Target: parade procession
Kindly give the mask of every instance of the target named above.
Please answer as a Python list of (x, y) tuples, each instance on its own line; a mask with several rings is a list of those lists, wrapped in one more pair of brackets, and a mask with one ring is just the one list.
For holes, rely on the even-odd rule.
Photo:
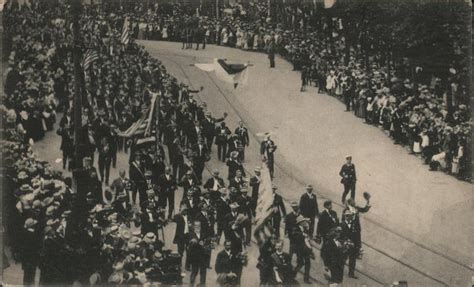
[(471, 5), (464, 1), (267, 0), (6, 0), (2, 9), (2, 99), (1, 103), (2, 193), (2, 284), (30, 286), (113, 286), (120, 285), (173, 286), (472, 286), (472, 219), (473, 215), (470, 51)]

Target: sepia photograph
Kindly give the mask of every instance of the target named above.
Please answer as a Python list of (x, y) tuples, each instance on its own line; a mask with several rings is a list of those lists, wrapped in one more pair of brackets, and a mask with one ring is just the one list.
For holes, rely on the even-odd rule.
[(474, 197), (472, 147), (472, 2), (467, 0), (0, 0), (1, 67), (0, 98), (1, 265), (0, 282), (2, 286), (227, 286), (258, 287), (282, 286), (377, 287), (474, 287)]

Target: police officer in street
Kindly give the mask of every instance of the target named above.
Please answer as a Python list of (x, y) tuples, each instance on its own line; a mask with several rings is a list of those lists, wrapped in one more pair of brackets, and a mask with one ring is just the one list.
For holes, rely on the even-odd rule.
[(356, 171), (355, 166), (352, 162), (352, 156), (348, 155), (347, 157), (346, 155), (346, 163), (342, 166), (339, 174), (341, 177), (341, 182), (344, 186), (344, 191), (342, 197), (342, 202), (344, 205), (346, 198), (347, 195), (350, 191), (351, 195), (351, 199), (355, 199), (356, 183)]

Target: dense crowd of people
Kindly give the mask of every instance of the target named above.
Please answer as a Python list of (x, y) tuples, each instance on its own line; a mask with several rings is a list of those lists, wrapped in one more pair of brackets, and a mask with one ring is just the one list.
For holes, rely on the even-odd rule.
[[(99, 55), (81, 75), (83, 101), (80, 131), (85, 142), (82, 148), (83, 162), (77, 162), (74, 150), (73, 94), (75, 86), (72, 28), (69, 9), (62, 5), (51, 7), (35, 2), (29, 7), (8, 7), (3, 14), (10, 50), (5, 85), (5, 99), (1, 109), (4, 125), (2, 146), (6, 184), (4, 190), (8, 241), (13, 260), (21, 262), (24, 273), (24, 284), (33, 284), (37, 267), (41, 271), (40, 284), (52, 284), (80, 282), (88, 284), (181, 284), (183, 276), (181, 265), (190, 273), (190, 282), (205, 284), (212, 253), (221, 244), (214, 267), (220, 285), (238, 285), (247, 262), (246, 249), (252, 238), (262, 171), (257, 168), (251, 176), (244, 167), (245, 150), (249, 143), (248, 131), (242, 122), (232, 131), (225, 123), (226, 113), (217, 118), (207, 111), (206, 103), (198, 102), (193, 96), (201, 91), (191, 89), (168, 74), (165, 67), (134, 42), (124, 46), (121, 40), (124, 18), (131, 17), (131, 33), (136, 38), (180, 40), (184, 43), (215, 43), (243, 49), (266, 51), (275, 48), (302, 70), (305, 85), (315, 80), (321, 90), (345, 98), (348, 107), (372, 124), (381, 125), (397, 142), (409, 144), (415, 153), (422, 152), (428, 163), (435, 161), (450, 170), (457, 159), (459, 174), (464, 167), (467, 150), (464, 125), (468, 119), (467, 108), (460, 106), (455, 113), (456, 125), (449, 131), (439, 93), (421, 85), (418, 92), (409, 82), (389, 79), (374, 65), (370, 73), (362, 69), (355, 58), (347, 68), (335, 61), (336, 57), (319, 49), (320, 38), (301, 41), (305, 20), (296, 14), (285, 22), (292, 22), (292, 30), (284, 31), (266, 21), (250, 24), (232, 14), (220, 18), (187, 16), (179, 7), (170, 15), (163, 15), (158, 6), (147, 14), (154, 23), (134, 21), (134, 16), (120, 9), (101, 13), (95, 6), (85, 8), (80, 19), (83, 53), (93, 50)], [(313, 238), (321, 244), (321, 257), (332, 283), (342, 283), (345, 262), (349, 260), (349, 276), (354, 277), (355, 264), (361, 253), (361, 228), (358, 215), (370, 209), (370, 195), (364, 194), (367, 204), (361, 208), (354, 203), (355, 171), (350, 162), (341, 171), (345, 188), (343, 200), (346, 206), (339, 220), (329, 200), (321, 213), (312, 186), (308, 185), (299, 202), (291, 202), (292, 211), (287, 213), (282, 198), (273, 185), (272, 217), (268, 223), (272, 234), (261, 240), (258, 266), (261, 284), (294, 284), (297, 272), (304, 266), (304, 282), (310, 282), (310, 267), (315, 255), (310, 242)], [(60, 136), (63, 168), (71, 170), (77, 184), (33, 153), (32, 144), (54, 129), (57, 119), (60, 123), (55, 131)], [(204, 168), (214, 149), (228, 170), (226, 181), (215, 168), (210, 178), (203, 178)], [(267, 134), (259, 149), (273, 179), (274, 153), (277, 146)], [(146, 136), (128, 128), (148, 115), (158, 94), (159, 112), (143, 124), (152, 126)], [(167, 224), (176, 224), (173, 242), (177, 247), (177, 253), (165, 248), (163, 230)], [(282, 219), (290, 243), (289, 254), (284, 252), (284, 240), (280, 233)], [(116, 165), (119, 151), (130, 155), (127, 168)], [(257, 5), (253, 14), (266, 16), (265, 5)], [(178, 188), (183, 190), (178, 211), (174, 210)], [(119, 168), (119, 178), (110, 179), (110, 168)], [(291, 265), (294, 253), (297, 257), (297, 266)], [(350, 190), (352, 199), (344, 200)], [(189, 29), (194, 23), (198, 23), (197, 29)]]
[[(183, 42), (183, 48), (192, 48), (192, 43), (196, 43), (196, 49), (202, 44), (208, 43), (248, 50), (268, 52), (270, 60), (277, 51), (294, 65), (294, 69), (301, 71), (302, 91), (313, 84), (318, 87), (318, 92), (323, 92), (339, 98), (345, 103), (347, 111), (353, 111), (356, 116), (364, 119), (365, 123), (380, 127), (393, 139), (394, 143), (406, 146), (409, 151), (422, 157), (431, 170), (442, 170), (464, 180), (470, 180), (470, 112), (466, 84), (461, 82), (467, 71), (461, 67), (450, 67), (448, 79), (431, 76), (423, 71), (423, 67), (416, 67), (413, 75), (407, 72), (408, 66), (397, 67), (399, 75), (390, 72), (388, 66), (382, 66), (376, 57), (367, 63), (361, 52), (351, 47), (349, 55), (346, 50), (342, 23), (333, 20), (335, 29), (331, 45), (325, 35), (327, 30), (319, 30), (314, 26), (310, 26), (310, 15), (300, 9), (285, 8), (285, 19), (276, 24), (269, 18), (266, 4), (253, 4), (245, 10), (239, 5), (225, 9), (231, 11), (218, 18), (210, 16), (198, 16), (186, 13), (186, 7), (176, 5), (163, 10), (156, 6), (145, 14), (145, 5), (137, 5), (135, 15), (145, 15), (136, 18), (134, 34), (138, 39), (163, 40)], [(448, 110), (448, 93), (452, 94), (453, 107)]]

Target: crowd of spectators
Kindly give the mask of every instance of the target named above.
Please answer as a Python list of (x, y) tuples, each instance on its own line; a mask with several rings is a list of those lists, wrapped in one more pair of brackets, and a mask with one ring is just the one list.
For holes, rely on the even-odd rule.
[(134, 26), (134, 36), (139, 39), (191, 42), (203, 42), (247, 50), (267, 52), (270, 48), (270, 43), (274, 43), (279, 54), (294, 64), (294, 70), (300, 70), (302, 79), (302, 91), (309, 85), (318, 86), (318, 91), (340, 98), (346, 105), (346, 109), (354, 112), (355, 116), (362, 118), (368, 124), (380, 127), (393, 139), (394, 143), (406, 146), (410, 153), (420, 155), (431, 170), (440, 170), (464, 180), (470, 180), (470, 112), (466, 84), (461, 81), (467, 72), (463, 67), (450, 67), (447, 78), (442, 78), (426, 73), (421, 66), (413, 67), (414, 73), (405, 72), (410, 69), (406, 61), (402, 61), (401, 67), (382, 65), (378, 57), (365, 58), (359, 46), (350, 48), (347, 54), (342, 21), (338, 19), (332, 19), (333, 31), (328, 39), (328, 25), (312, 25), (311, 15), (306, 11), (292, 7), (285, 7), (284, 19), (275, 23), (268, 14), (268, 6), (257, 2), (244, 9), (241, 5), (224, 8), (219, 18), (214, 17), (202, 10), (201, 16), (181, 5), (174, 5), (165, 9), (159, 5), (146, 10), (144, 5), (137, 5), (135, 15), (144, 15), (136, 18)]
[[(370, 124), (380, 126), (398, 143), (406, 144), (412, 152), (421, 154), (433, 169), (440, 167), (466, 178), (470, 143), (469, 110), (465, 104), (457, 105), (449, 122), (443, 87), (435, 80), (432, 85), (388, 76), (386, 69), (374, 63), (366, 68), (354, 53), (346, 66), (340, 62), (342, 48), (329, 52), (327, 46), (317, 33), (307, 31), (305, 18), (296, 11), (287, 21), (291, 27), (271, 24), (264, 4), (255, 6), (246, 13), (259, 17), (260, 21), (250, 23), (239, 9), (232, 9), (217, 19), (207, 16), (200, 17), (189, 15), (176, 6), (166, 15), (157, 6), (145, 14), (140, 6), (131, 15), (119, 9), (111, 12), (101, 12), (93, 6), (84, 9), (80, 19), (83, 53), (93, 49), (99, 56), (81, 77), (83, 100), (81, 130), (86, 138), (84, 168), (84, 183), (77, 194), (70, 178), (64, 176), (34, 154), (31, 145), (53, 129), (57, 111), (64, 114), (56, 131), (62, 138), (63, 166), (77, 172), (78, 163), (74, 161), (72, 104), (74, 91), (73, 39), (70, 12), (63, 4), (51, 7), (43, 5), (38, 1), (22, 7), (6, 7), (3, 18), (9, 53), (5, 84), (5, 95), (1, 111), (4, 124), (2, 146), (5, 181), (4, 193), (8, 240), (13, 259), (22, 263), (25, 284), (34, 283), (36, 267), (41, 269), (40, 283), (49, 284), (79, 281), (95, 284), (107, 282), (112, 283), (144, 284), (152, 282), (179, 283), (181, 279), (180, 260), (183, 250), (177, 254), (165, 249), (157, 231), (173, 219), (172, 205), (167, 197), (158, 196), (162, 189), (150, 193), (149, 180), (157, 180), (171, 171), (175, 181), (183, 186), (186, 195), (180, 215), (212, 212), (202, 204), (186, 206), (189, 202), (209, 202), (208, 193), (200, 191), (204, 162), (210, 159), (201, 153), (203, 145), (210, 151), (215, 138), (222, 137), (223, 142), (215, 141), (222, 153), (221, 158), (229, 167), (229, 181), (235, 185), (230, 194), (220, 184), (204, 187), (218, 196), (229, 197), (229, 212), (219, 215), (221, 233), (242, 235), (239, 242), (232, 241), (232, 251), (244, 264), (243, 248), (250, 240), (248, 228), (254, 205), (245, 193), (248, 189), (239, 183), (245, 175), (242, 165), (244, 137), (234, 134), (222, 123), (214, 130), (214, 125), (226, 118), (215, 119), (206, 110), (206, 104), (197, 102), (192, 96), (195, 92), (169, 75), (160, 61), (149, 56), (143, 48), (135, 43), (125, 46), (119, 41), (125, 17), (130, 16), (134, 38), (183, 41), (183, 37), (199, 37), (210, 43), (251, 50), (265, 51), (270, 42), (276, 43), (282, 55), (294, 63), (296, 69), (301, 70), (305, 84), (316, 83), (320, 91), (343, 98), (350, 110)], [(117, 136), (147, 113), (154, 93), (160, 93), (160, 126), (150, 133), (151, 142), (162, 141), (166, 146), (171, 168), (165, 168), (163, 147), (132, 137)], [(113, 184), (108, 188), (110, 164), (115, 166), (117, 151), (130, 152), (130, 183), (119, 189)], [(239, 208), (237, 219), (225, 224), (225, 215), (230, 214), (231, 205), (233, 213)], [(211, 256), (207, 248), (197, 250), (197, 258)], [(242, 263), (236, 263), (231, 273), (241, 274)], [(93, 167), (95, 152), (99, 152), (98, 171)], [(206, 134), (205, 122), (212, 122), (211, 132)], [(132, 167), (137, 167), (144, 178), (138, 178)], [(453, 81), (452, 90), (462, 90)], [(149, 15), (139, 21), (137, 15)], [(168, 203), (168, 219), (164, 214)], [(215, 171), (215, 181), (221, 180)], [(190, 29), (196, 22), (198, 29)], [(457, 70), (449, 71), (455, 77)], [(194, 280), (197, 271), (193, 268)]]
[[(184, 250), (179, 253), (164, 249), (158, 233), (169, 221), (173, 221), (174, 195), (177, 186), (192, 176), (194, 186), (187, 186), (184, 201), (193, 194), (192, 200), (200, 200), (201, 175), (209, 155), (202, 152), (203, 135), (193, 128), (202, 122), (212, 121), (211, 130), (212, 138), (206, 138), (206, 149), (214, 144), (215, 123), (223, 120), (215, 119), (207, 112), (205, 103), (199, 103), (192, 97), (195, 92), (168, 74), (164, 66), (133, 41), (128, 45), (123, 45), (120, 40), (125, 15), (118, 13), (99, 13), (95, 7), (86, 7), (80, 17), (81, 41), (84, 56), (91, 49), (100, 55), (81, 76), (83, 101), (80, 132), (85, 140), (80, 152), (85, 157), (82, 165), (75, 162), (73, 141), (74, 127), (73, 108), (74, 82), (73, 39), (70, 12), (67, 6), (45, 7), (38, 1), (21, 7), (9, 6), (3, 12), (10, 44), (9, 69), (6, 74), (5, 99), (1, 111), (4, 122), (2, 147), (5, 179), (4, 189), (7, 242), (14, 260), (22, 264), (24, 284), (33, 284), (37, 266), (41, 271), (40, 284), (71, 284), (75, 281), (91, 284), (107, 283), (116, 284), (144, 284), (154, 282), (178, 284), (182, 281), (181, 260)], [(56, 111), (63, 113), (56, 131), (61, 138), (63, 168), (71, 170), (76, 178), (78, 186), (73, 188), (71, 179), (54, 170), (49, 163), (41, 160), (33, 153), (32, 145), (43, 137), (45, 132), (54, 128)], [(137, 137), (132, 133), (124, 137), (117, 136), (150, 111), (152, 94), (160, 94), (159, 128), (154, 127), (148, 138)], [(125, 171), (109, 186), (110, 165), (115, 167), (117, 151), (123, 151), (130, 154), (130, 178), (125, 177)], [(187, 268), (193, 268), (194, 281), (196, 260), (200, 263), (210, 250), (206, 251), (190, 238), (187, 251), (196, 255), (187, 257)], [(170, 174), (172, 183), (165, 189), (157, 180)], [(171, 167), (165, 169), (163, 145), (156, 142), (164, 142)], [(194, 216), (206, 209), (205, 204), (191, 206)], [(230, 133), (224, 132), (224, 145), (231, 141)], [(222, 156), (229, 157), (238, 148), (230, 149)], [(232, 226), (242, 225), (242, 216), (239, 223), (231, 222)], [(245, 257), (235, 253), (238, 262)], [(185, 216), (187, 207), (178, 210)], [(168, 204), (168, 218), (163, 214)], [(193, 218), (188, 217), (189, 223), (194, 224)], [(188, 231), (199, 232), (190, 226)], [(239, 142), (234, 135), (232, 142)], [(228, 129), (223, 122), (220, 127)]]

